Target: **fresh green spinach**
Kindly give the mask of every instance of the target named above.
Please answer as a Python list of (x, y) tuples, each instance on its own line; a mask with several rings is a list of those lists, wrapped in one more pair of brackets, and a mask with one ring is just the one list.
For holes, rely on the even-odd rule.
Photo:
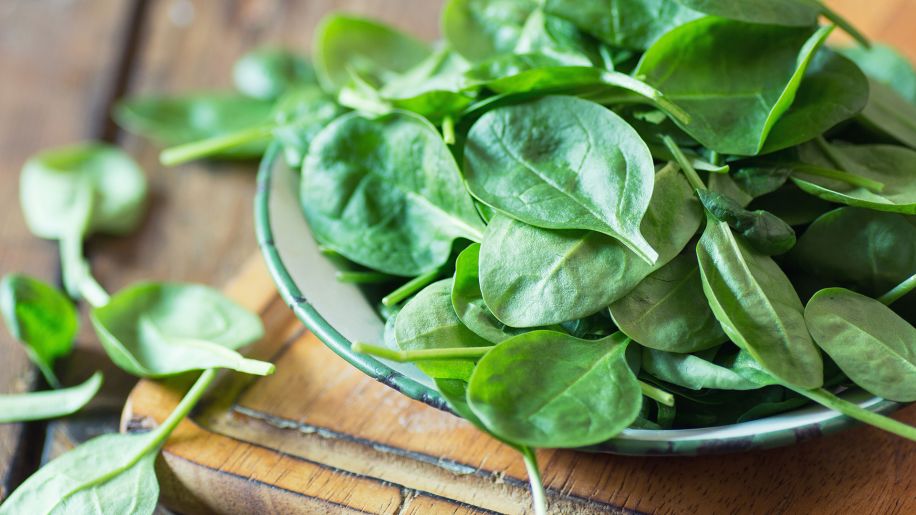
[(96, 372), (87, 381), (77, 386), (49, 391), (44, 391), (18, 394), (0, 395), (0, 424), (16, 422), (32, 421), (63, 417), (75, 413), (85, 406), (96, 394), (102, 385), (103, 377), (100, 372)]

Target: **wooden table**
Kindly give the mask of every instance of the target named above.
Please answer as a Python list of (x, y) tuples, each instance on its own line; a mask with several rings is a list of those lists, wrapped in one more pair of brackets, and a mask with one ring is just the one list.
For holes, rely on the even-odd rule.
[[(377, 17), (429, 40), (437, 37), (439, 2), (428, 0), (73, 0), (4, 0), (0, 5), (0, 194), (0, 273), (25, 272), (52, 282), (60, 280), (56, 245), (33, 238), (24, 225), (18, 204), (18, 177), (23, 161), (42, 148), (97, 138), (122, 145), (143, 165), (151, 181), (152, 201), (146, 223), (130, 238), (94, 238), (86, 248), (100, 282), (113, 291), (140, 279), (192, 281), (220, 285), (234, 275), (256, 248), (251, 213), (255, 174), (251, 165), (192, 165), (164, 170), (157, 161), (158, 147), (117, 130), (108, 117), (112, 103), (121, 95), (144, 92), (169, 92), (229, 88), (232, 62), (245, 50), (265, 43), (308, 49), (314, 26), (323, 14), (336, 8)], [(84, 413), (63, 421), (23, 425), (0, 425), (0, 500), (36, 467), (87, 438), (116, 429), (123, 402), (135, 380), (109, 365), (85, 319), (77, 351), (61, 372), (69, 385), (87, 377), (91, 370), (102, 368), (106, 374), (105, 390)], [(894, 44), (916, 61), (916, 39), (911, 28), (916, 19), (916, 2), (909, 0), (835, 0), (828, 2), (876, 39)], [(0, 336), (0, 392), (19, 392), (38, 387), (40, 379), (19, 347), (4, 331)], [(905, 481), (914, 474), (911, 446), (890, 456), (888, 481)], [(870, 429), (859, 429), (833, 439), (826, 449), (843, 453), (843, 438), (867, 439), (861, 459), (867, 459), (868, 445), (886, 446), (887, 438)], [(816, 510), (819, 495), (840, 495), (856, 486), (848, 478), (824, 478), (838, 487), (814, 492), (806, 504)], [(874, 492), (875, 506), (900, 507), (884, 490)], [(747, 476), (779, 475), (782, 470), (750, 470)], [(735, 457), (706, 459), (711, 469)], [(901, 415), (912, 422), (915, 411), (911, 408)], [(640, 506), (622, 498), (624, 508)], [(817, 461), (811, 461), (811, 475), (817, 474)]]

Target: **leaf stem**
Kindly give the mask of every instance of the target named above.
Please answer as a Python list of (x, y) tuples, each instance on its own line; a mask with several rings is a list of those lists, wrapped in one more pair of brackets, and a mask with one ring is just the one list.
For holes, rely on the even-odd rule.
[(442, 122), (442, 134), (444, 142), (449, 145), (453, 145), (456, 141), (455, 126), (455, 119), (451, 116), (445, 116)]
[(546, 494), (537, 461), (537, 458), (534, 450), (528, 447), (522, 447), (521, 451), (528, 475), (531, 489), (533, 506), (536, 515), (548, 515)]
[(336, 271), (336, 277), (337, 281), (342, 283), (359, 284), (363, 284), (380, 283), (390, 281), (395, 278), (393, 276), (379, 272), (357, 271)]
[(674, 157), (676, 161), (681, 168), (692, 187), (697, 190), (706, 190), (707, 188), (686, 156), (674, 140), (670, 136), (664, 135), (662, 139), (665, 145)]
[(215, 153), (247, 144), (268, 139), (272, 136), (275, 126), (271, 124), (241, 130), (236, 132), (176, 146), (165, 149), (160, 155), (160, 162), (166, 166), (173, 166), (209, 156)]
[(830, 8), (821, 1), (815, 0), (825, 17), (849, 35), (867, 49), (871, 48), (871, 44), (867, 37), (865, 36), (848, 21), (838, 13)]
[(410, 362), (436, 360), (475, 359), (480, 358), (490, 351), (493, 347), (467, 347), (432, 349), (410, 350), (396, 350), (385, 347), (359, 342), (354, 342), (351, 347), (354, 352), (367, 354), (397, 362)]
[(639, 383), (643, 395), (656, 401), (666, 406), (673, 407), (675, 406), (675, 400), (672, 394), (661, 389), (644, 382), (640, 380)]
[(110, 300), (110, 296), (106, 291), (91, 274), (87, 266), (85, 270), (85, 274), (79, 285), (79, 291), (82, 297), (92, 306), (96, 308), (102, 307), (108, 304)]
[(393, 291), (382, 299), (382, 304), (386, 306), (391, 306), (399, 303), (434, 281), (439, 275), (439, 270), (433, 270), (412, 279), (403, 285)]
[(630, 76), (616, 71), (602, 71), (601, 78), (602, 83), (611, 86), (619, 87), (638, 94), (650, 100), (672, 117), (683, 125), (690, 124), (690, 115), (664, 96), (662, 93), (648, 84)]
[(886, 305), (889, 305), (916, 289), (916, 273), (877, 299), (878, 300)]
[(870, 411), (837, 396), (822, 388), (810, 390), (789, 387), (798, 393), (826, 407), (839, 412), (849, 417), (878, 428), (908, 439), (916, 442), (916, 428), (910, 426), (886, 416)]
[(847, 172), (805, 163), (792, 163), (791, 167), (793, 171), (810, 175), (822, 177), (839, 181), (855, 186), (865, 188), (877, 192), (881, 192), (885, 186), (883, 183)]
[(150, 445), (143, 454), (145, 454), (165, 441), (178, 425), (190, 412), (200, 399), (205, 391), (215, 379), (216, 375), (216, 369), (206, 369), (198, 378), (179, 403), (172, 412), (160, 426), (154, 430), (154, 435)]

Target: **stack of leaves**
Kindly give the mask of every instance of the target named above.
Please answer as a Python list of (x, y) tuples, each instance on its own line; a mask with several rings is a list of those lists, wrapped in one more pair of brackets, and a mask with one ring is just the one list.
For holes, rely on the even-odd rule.
[[(602, 443), (626, 428), (685, 428), (737, 423), (791, 410), (811, 400), (914, 440), (916, 430), (838, 398), (834, 393), (854, 385), (894, 402), (916, 401), (916, 297), (905, 297), (916, 282), (916, 71), (892, 49), (870, 45), (850, 24), (816, 0), (450, 0), (441, 16), (444, 40), (431, 46), (375, 21), (332, 14), (317, 29), (313, 51), (315, 81), (301, 79), (274, 103), (272, 119), (237, 132), (167, 150), (162, 160), (172, 164), (277, 139), (292, 166), (301, 170), (301, 202), (313, 235), (325, 249), (350, 265), (343, 280), (403, 284), (381, 300), (388, 321), (384, 347), (362, 344), (357, 348), (387, 358), (417, 362), (459, 414), (531, 457), (531, 447), (580, 447)], [(824, 43), (837, 26), (859, 40), (860, 48), (831, 48)], [(279, 74), (265, 91), (281, 91), (291, 82)]]

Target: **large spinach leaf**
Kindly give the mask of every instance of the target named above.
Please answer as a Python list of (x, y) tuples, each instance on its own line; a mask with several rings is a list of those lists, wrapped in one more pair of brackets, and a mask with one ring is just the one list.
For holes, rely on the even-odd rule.
[(647, 262), (654, 263), (659, 255), (640, 232), (640, 223), (648, 207), (653, 188), (654, 166), (647, 146), (623, 119), (600, 105), (572, 97), (550, 96), (531, 103), (498, 108), (485, 114), (471, 128), (465, 148), (465, 172), (470, 190), (478, 199), (511, 216), (527, 223), (545, 228), (594, 230), (616, 238)]
[(793, 26), (811, 26), (816, 24), (820, 11), (820, 7), (817, 2), (805, 0), (674, 0), (677, 2), (696, 11), (731, 19), (754, 23)]
[(376, 118), (356, 113), (345, 115), (329, 125), (316, 136), (303, 167), (301, 185), (301, 198), (304, 211), (315, 237), (323, 244), (357, 263), (394, 275), (415, 276), (437, 269), (450, 257), (453, 240), (460, 237), (480, 242), (484, 227), (466, 190), (454, 158), (436, 130), (423, 118), (407, 112), (396, 111)]

